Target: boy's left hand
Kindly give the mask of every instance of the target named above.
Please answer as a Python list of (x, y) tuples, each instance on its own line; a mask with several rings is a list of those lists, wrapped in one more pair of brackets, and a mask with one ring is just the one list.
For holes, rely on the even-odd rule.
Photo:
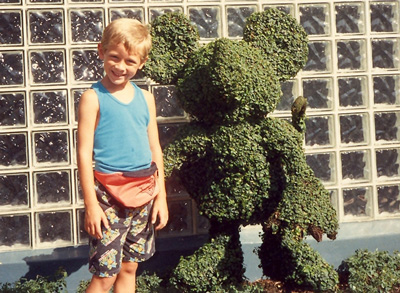
[(158, 195), (155, 199), (153, 204), (153, 208), (152, 212), (151, 221), (154, 226), (157, 222), (157, 226), (155, 226), (155, 230), (160, 230), (166, 226), (168, 222), (168, 209), (167, 202), (165, 197), (161, 197)]

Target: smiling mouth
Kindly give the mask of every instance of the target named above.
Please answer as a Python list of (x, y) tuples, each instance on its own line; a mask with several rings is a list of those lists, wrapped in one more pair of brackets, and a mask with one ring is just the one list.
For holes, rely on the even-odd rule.
[(114, 71), (112, 71), (114, 75), (114, 76), (118, 77), (122, 77), (125, 75), (122, 73), (118, 73)]

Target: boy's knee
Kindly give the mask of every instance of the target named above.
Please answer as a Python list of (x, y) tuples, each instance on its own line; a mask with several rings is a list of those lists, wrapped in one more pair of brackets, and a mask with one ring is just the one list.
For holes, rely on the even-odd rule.
[(121, 272), (126, 273), (131, 275), (135, 275), (138, 267), (138, 263), (134, 262), (123, 262), (122, 264), (120, 274)]
[(109, 292), (109, 291), (115, 283), (116, 277), (109, 277), (111, 278), (103, 277), (93, 276), (90, 284), (87, 291), (85, 292)]

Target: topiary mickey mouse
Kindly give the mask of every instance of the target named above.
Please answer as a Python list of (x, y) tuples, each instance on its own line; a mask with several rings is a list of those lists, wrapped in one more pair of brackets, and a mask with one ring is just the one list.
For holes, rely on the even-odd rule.
[(263, 224), (262, 244), (258, 251), (264, 275), (287, 282), (298, 284), (318, 290), (334, 290), (338, 283), (337, 273), (322, 257), (302, 240), (309, 234), (320, 241), (324, 233), (334, 240), (338, 226), (335, 211), (331, 205), (329, 194), (306, 163), (302, 143), (304, 132), (305, 98), (299, 97), (292, 106), (293, 125), (284, 120), (267, 116), (275, 109), (281, 94), (280, 83), (294, 77), (304, 65), (308, 54), (306, 33), (293, 17), (274, 8), (260, 13), (254, 13), (247, 21), (242, 41), (221, 38), (200, 47), (198, 43), (199, 37), (197, 31), (183, 14), (166, 14), (156, 19), (152, 24), (153, 48), (144, 72), (158, 83), (176, 85), (178, 98), (184, 110), (192, 116), (191, 122), (182, 129), (174, 141), (164, 151), (166, 176), (176, 173), (198, 206), (199, 211), (210, 220), (210, 241), (189, 257), (183, 258), (171, 274), (170, 285), (182, 292), (215, 292), (243, 283), (244, 269), (239, 235), (240, 225)]

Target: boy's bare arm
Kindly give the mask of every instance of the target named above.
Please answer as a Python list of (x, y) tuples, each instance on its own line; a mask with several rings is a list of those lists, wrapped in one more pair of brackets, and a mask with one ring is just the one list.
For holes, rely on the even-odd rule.
[(143, 91), (146, 98), (150, 114), (150, 121), (148, 127), (148, 134), (150, 146), (152, 153), (152, 157), (153, 161), (157, 163), (158, 168), (160, 192), (154, 200), (152, 216), (151, 220), (153, 224), (157, 222), (156, 230), (159, 230), (165, 227), (168, 221), (168, 209), (167, 204), (165, 183), (164, 176), (164, 169), (163, 156), (161, 146), (159, 140), (158, 128), (156, 118), (156, 109), (154, 97), (151, 93), (147, 91)]
[(80, 184), (84, 195), (85, 213), (85, 230), (92, 236), (98, 238), (102, 238), (101, 224), (108, 228), (108, 221), (98, 202), (94, 188), (94, 177), (92, 164), (94, 133), (98, 117), (99, 107), (97, 96), (94, 90), (87, 90), (81, 97), (79, 105), (78, 139), (78, 167), (80, 179)]

